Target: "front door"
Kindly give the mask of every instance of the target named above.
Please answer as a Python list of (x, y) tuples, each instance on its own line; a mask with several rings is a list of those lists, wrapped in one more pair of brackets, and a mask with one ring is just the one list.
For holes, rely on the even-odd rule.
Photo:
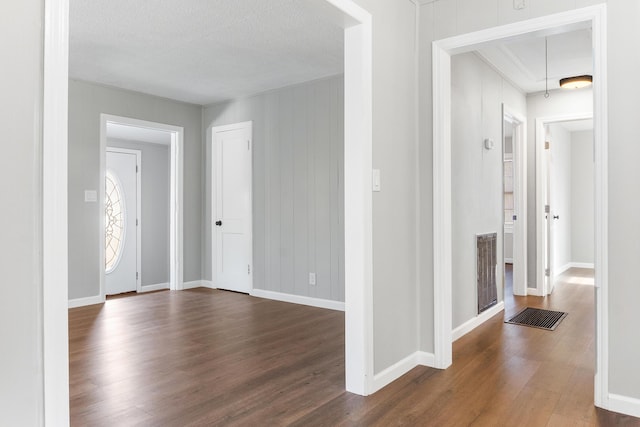
[(252, 193), (251, 189), (252, 163), (252, 138), (251, 123), (243, 123), (236, 125), (212, 128), (212, 134), (214, 162), (212, 160), (215, 193), (213, 213), (212, 217), (215, 246), (214, 263), (215, 267), (214, 282), (217, 288), (249, 293), (252, 286), (251, 279), (252, 241), (251, 237), (252, 223)]
[(138, 264), (138, 235), (137, 231), (138, 223), (137, 217), (138, 207), (138, 181), (137, 177), (140, 151), (115, 149), (108, 148), (106, 155), (105, 200), (105, 295), (111, 295), (127, 292), (136, 291), (140, 280)]

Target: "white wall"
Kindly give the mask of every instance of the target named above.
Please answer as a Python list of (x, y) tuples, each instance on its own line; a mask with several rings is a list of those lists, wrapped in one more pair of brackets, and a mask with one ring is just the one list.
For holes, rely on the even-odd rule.
[(571, 132), (571, 255), (572, 263), (579, 263), (594, 264), (594, 228), (595, 222), (594, 213), (595, 209), (594, 200), (594, 173), (593, 150), (593, 130)]
[(69, 300), (99, 295), (99, 279), (101, 264), (99, 257), (99, 203), (84, 203), (84, 190), (96, 190), (103, 184), (100, 175), (100, 114), (105, 113), (184, 127), (184, 247), (184, 281), (201, 280), (201, 211), (202, 207), (201, 172), (202, 145), (201, 118), (201, 107), (138, 93), (74, 80), (69, 80), (69, 185)]
[[(207, 137), (204, 149), (206, 166), (205, 191), (205, 225), (203, 254), (204, 278), (211, 280), (211, 149), (210, 126), (218, 126), (251, 120), (253, 124), (253, 268), (254, 288), (297, 295), (340, 301), (344, 301), (344, 80), (341, 75), (325, 79), (272, 91), (245, 99), (212, 105), (203, 109), (203, 123)], [(309, 285), (309, 272), (316, 272), (316, 285)]]
[[(526, 115), (526, 102), (524, 94), (515, 88), (474, 53), (454, 55), (451, 62), (452, 102), (452, 251), (454, 255), (452, 280), (453, 322), (454, 329), (477, 315), (477, 305), (476, 234), (498, 233), (497, 253), (501, 255), (503, 248), (503, 155), (501, 147), (502, 133), (502, 106), (503, 102), (522, 115)], [(503, 301), (503, 277), (504, 265), (499, 261), (497, 268), (498, 301)], [(495, 148), (491, 150), (484, 149), (484, 138), (490, 138), (495, 142)]]
[(106, 146), (137, 150), (141, 150), (141, 240), (141, 272), (142, 286), (169, 284), (169, 237), (170, 157), (168, 145), (109, 138)]
[(536, 225), (536, 204), (535, 125), (536, 118), (564, 116), (577, 113), (593, 113), (593, 91), (589, 88), (573, 91), (559, 90), (551, 91), (550, 98), (545, 98), (543, 92), (527, 95), (527, 118), (528, 122), (527, 133), (528, 148), (527, 157), (527, 188), (528, 226), (527, 234), (528, 288), (537, 288), (536, 265), (536, 246), (537, 242)]
[(42, 147), (42, 70), (43, 64), (42, 27), (43, 2), (36, 0), (26, 0), (18, 2), (3, 2), (0, 8), (0, 48), (3, 64), (0, 82), (0, 119), (4, 133), (3, 152), (0, 158), (0, 193), (3, 207), (0, 211), (0, 222), (3, 226), (0, 250), (0, 335), (2, 341), (0, 372), (0, 426), (35, 426), (43, 423), (42, 282), (42, 233), (41, 229), (42, 213), (41, 153)]
[(640, 341), (637, 337), (638, 305), (640, 298), (640, 288), (637, 277), (638, 254), (640, 254), (640, 223), (635, 215), (629, 213), (640, 211), (640, 168), (637, 163), (640, 158), (638, 103), (640, 96), (640, 86), (627, 83), (640, 74), (640, 55), (632, 54), (639, 50), (640, 30), (640, 1), (608, 0), (608, 46), (609, 164), (609, 219), (608, 223), (609, 245), (610, 322), (609, 329), (609, 370), (610, 392), (620, 395), (640, 399), (640, 369), (637, 364), (640, 359)]
[[(551, 155), (551, 201), (550, 206), (553, 231), (553, 267), (556, 274), (567, 269), (572, 260), (571, 247), (571, 220), (572, 216), (571, 203), (571, 169), (572, 165), (571, 142), (571, 135), (562, 124), (557, 123), (548, 125)], [(558, 215), (558, 219), (553, 218)]]

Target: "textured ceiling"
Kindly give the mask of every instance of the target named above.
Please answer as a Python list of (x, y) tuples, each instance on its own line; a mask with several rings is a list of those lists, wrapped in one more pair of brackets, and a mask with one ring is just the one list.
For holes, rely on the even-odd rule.
[(341, 73), (343, 69), (343, 28), (314, 16), (308, 2), (296, 0), (166, 0), (160, 1), (138, 0), (70, 0), (70, 77), (197, 104), (204, 105)]
[[(536, 37), (479, 49), (478, 53), (499, 70), (510, 80), (526, 93), (545, 91), (545, 37)], [(592, 74), (592, 42), (590, 28), (548, 36), (548, 62), (549, 90), (558, 89), (560, 78), (589, 74)]]

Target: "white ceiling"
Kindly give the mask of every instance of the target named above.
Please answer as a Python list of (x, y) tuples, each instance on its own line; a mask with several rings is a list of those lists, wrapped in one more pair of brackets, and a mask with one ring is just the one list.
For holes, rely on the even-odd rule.
[(559, 122), (559, 124), (569, 132), (573, 132), (589, 130), (593, 129), (593, 119), (586, 119), (584, 120), (575, 120), (571, 121)]
[(160, 2), (121, 0), (70, 0), (70, 77), (202, 105), (254, 94), (343, 72), (343, 29), (337, 25), (315, 17), (309, 1), (291, 0), (164, 0)]
[[(524, 92), (529, 93), (545, 91), (545, 37), (535, 37), (482, 48), (477, 51), (485, 60), (491, 64)], [(548, 36), (548, 84), (549, 90), (558, 89), (561, 78), (588, 74), (592, 75), (592, 45), (590, 28), (567, 32)]]
[(146, 142), (167, 145), (169, 145), (171, 141), (171, 132), (157, 129), (150, 129), (146, 128), (107, 122), (106, 127), (107, 137), (112, 138), (133, 141)]

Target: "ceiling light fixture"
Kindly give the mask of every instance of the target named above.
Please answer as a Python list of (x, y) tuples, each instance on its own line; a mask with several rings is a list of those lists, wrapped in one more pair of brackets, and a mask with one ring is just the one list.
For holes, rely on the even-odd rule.
[(592, 75), (583, 75), (579, 76), (571, 77), (560, 79), (559, 83), (561, 88), (566, 89), (578, 89), (586, 87), (592, 84)]

